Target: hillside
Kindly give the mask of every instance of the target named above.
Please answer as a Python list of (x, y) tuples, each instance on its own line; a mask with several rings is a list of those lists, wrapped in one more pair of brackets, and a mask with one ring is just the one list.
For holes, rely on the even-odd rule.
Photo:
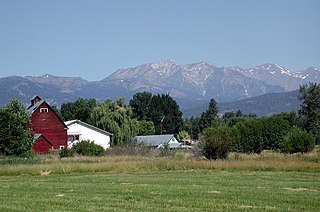
[[(256, 113), (259, 115), (266, 115), (296, 108), (298, 104), (294, 98), (290, 98), (291, 94), (286, 92), (298, 89), (300, 84), (304, 84), (310, 81), (320, 83), (319, 69), (312, 67), (298, 72), (290, 71), (286, 67), (276, 64), (267, 64), (245, 69), (238, 67), (219, 67), (207, 62), (202, 62), (184, 65), (171, 60), (154, 63), (144, 64), (133, 68), (121, 69), (100, 81), (89, 82), (79, 77), (71, 77), (55, 76), (47, 74), (40, 76), (29, 76), (25, 77), (15, 76), (0, 78), (0, 105), (4, 104), (14, 97), (19, 99), (24, 102), (29, 103), (30, 98), (36, 94), (47, 100), (51, 105), (60, 106), (63, 102), (74, 101), (79, 97), (86, 98), (96, 98), (99, 102), (107, 98), (115, 99), (121, 96), (129, 101), (135, 93), (145, 91), (155, 93), (169, 93), (179, 104), (181, 109), (187, 116), (195, 115), (206, 108), (202, 105), (206, 105), (213, 97), (218, 102), (222, 111), (228, 111), (237, 108), (241, 109), (244, 113)], [(257, 97), (265, 94), (269, 94), (259, 98)]]

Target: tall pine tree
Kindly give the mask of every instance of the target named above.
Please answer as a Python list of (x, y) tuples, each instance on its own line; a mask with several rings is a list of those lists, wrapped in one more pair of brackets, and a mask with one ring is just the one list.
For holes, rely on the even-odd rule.
[(201, 115), (199, 123), (199, 127), (201, 132), (206, 128), (213, 126), (217, 126), (218, 122), (217, 121), (218, 109), (216, 101), (213, 99), (211, 99), (207, 110), (201, 114)]

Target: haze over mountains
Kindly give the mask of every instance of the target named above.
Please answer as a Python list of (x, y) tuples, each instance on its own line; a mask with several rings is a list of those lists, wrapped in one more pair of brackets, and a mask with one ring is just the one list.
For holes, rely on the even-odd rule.
[[(260, 115), (267, 115), (288, 110), (297, 108), (298, 102), (292, 95), (297, 95), (297, 92), (290, 92), (298, 89), (300, 84), (305, 84), (309, 82), (320, 82), (320, 70), (314, 67), (310, 67), (305, 70), (294, 72), (289, 70), (285, 67), (277, 64), (266, 64), (257, 66), (252, 68), (230, 67), (219, 67), (207, 62), (202, 62), (184, 65), (171, 60), (154, 63), (145, 64), (132, 68), (124, 69), (120, 69), (104, 79), (97, 81), (90, 82), (78, 77), (59, 77), (46, 74), (42, 76), (30, 76), (24, 77), (12, 76), (0, 78), (0, 106), (11, 100), (9, 99), (16, 97), (22, 101), (28, 103), (31, 97), (37, 94), (51, 103), (58, 106), (65, 102), (74, 101), (79, 97), (88, 98), (96, 98), (99, 102), (107, 98), (115, 99), (122, 95), (129, 101), (134, 93), (146, 91), (154, 93), (169, 93), (179, 104), (182, 111), (192, 115), (198, 114), (203, 106), (213, 98), (219, 103), (221, 109), (224, 108), (221, 112), (235, 109), (241, 109), (239, 106), (241, 101), (248, 101), (241, 106), (243, 111), (247, 113), (246, 109), (251, 108), (250, 104), (257, 103), (260, 98), (251, 99), (251, 103), (247, 100), (250, 98), (272, 93), (272, 97), (268, 96), (263, 97), (263, 99), (269, 98), (278, 99), (279, 106), (276, 110), (276, 103), (273, 103), (272, 110), (261, 113), (253, 108), (247, 112), (255, 112)], [(224, 102), (231, 102), (237, 100), (237, 108), (230, 106), (226, 107)], [(282, 94), (289, 91), (288, 95)], [(289, 107), (283, 108), (284, 104)], [(282, 111), (278, 109), (281, 105)], [(231, 105), (235, 103), (227, 103)]]

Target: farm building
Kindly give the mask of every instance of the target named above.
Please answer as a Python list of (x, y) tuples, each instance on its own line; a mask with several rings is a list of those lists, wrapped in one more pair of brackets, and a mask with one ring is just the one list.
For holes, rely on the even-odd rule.
[(177, 148), (181, 145), (174, 136), (173, 134), (167, 134), (165, 135), (155, 135), (141, 136), (137, 136), (135, 137), (135, 141), (138, 143), (143, 143), (150, 147), (157, 148), (163, 148), (165, 144), (166, 145), (169, 145), (169, 148)]
[(68, 147), (72, 147), (73, 145), (79, 141), (84, 140), (90, 140), (106, 149), (110, 147), (110, 143), (112, 134), (86, 123), (79, 120), (73, 120), (69, 121), (64, 122), (68, 128), (67, 135), (68, 133)]
[(33, 150), (40, 153), (46, 153), (50, 151), (50, 149), (52, 149), (54, 145), (42, 134), (37, 133), (37, 134), (34, 135), (33, 142)]
[(33, 145), (32, 147), (34, 152), (43, 153), (48, 153), (52, 149), (59, 149), (67, 147), (67, 127), (59, 116), (55, 111), (46, 101), (42, 100), (39, 96), (36, 96), (31, 99), (31, 105), (27, 108), (27, 112), (30, 116), (31, 122), (27, 127), (27, 128), (31, 129), (34, 134)]

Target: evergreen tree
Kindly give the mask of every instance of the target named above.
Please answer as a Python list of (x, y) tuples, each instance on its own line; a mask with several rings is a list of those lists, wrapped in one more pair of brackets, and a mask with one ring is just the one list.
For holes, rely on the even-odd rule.
[(95, 99), (91, 98), (92, 99), (86, 99), (80, 98), (74, 102), (70, 102), (62, 104), (61, 107), (61, 114), (64, 121), (65, 119), (65, 121), (77, 119), (87, 123), (91, 123), (90, 118), (91, 113), (93, 109), (96, 105), (97, 104)]
[(199, 127), (201, 132), (206, 128), (213, 126), (217, 126), (218, 124), (218, 109), (216, 101), (213, 99), (211, 99), (209, 105), (208, 109), (204, 112), (201, 115), (199, 123)]
[(181, 127), (183, 122), (182, 118), (182, 114), (176, 101), (172, 99), (169, 94), (163, 94), (153, 95), (147, 92), (139, 93), (135, 94), (129, 104), (134, 114), (134, 118), (135, 116), (139, 120), (153, 121), (155, 128), (155, 134), (174, 134), (178, 133)]
[(23, 104), (18, 101), (17, 99), (13, 99), (13, 100), (0, 109), (0, 154), (14, 156), (27, 156), (31, 155), (32, 151), (32, 133), (26, 129), (26, 125), (28, 124), (30, 120), (28, 114), (27, 116), (26, 110)]
[(302, 124), (304, 129), (308, 132), (312, 133), (316, 138), (318, 145), (320, 142), (320, 85), (316, 83), (309, 83), (308, 85), (304, 85), (300, 86), (300, 94), (298, 98), (302, 101), (301, 108), (298, 113), (302, 116), (302, 120), (304, 120), (303, 124)]
[(136, 93), (132, 98), (129, 103), (129, 105), (132, 109), (133, 114), (139, 121), (144, 120), (150, 120), (150, 112), (152, 108), (151, 107), (152, 94), (148, 92), (143, 92), (141, 93)]

